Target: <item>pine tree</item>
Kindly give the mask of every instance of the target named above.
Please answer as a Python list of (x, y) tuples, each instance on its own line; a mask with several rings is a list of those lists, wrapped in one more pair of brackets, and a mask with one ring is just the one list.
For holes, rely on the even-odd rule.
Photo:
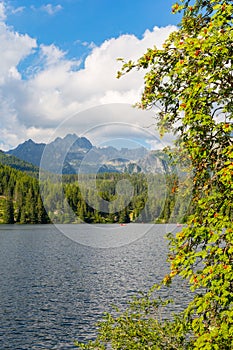
[(5, 201), (5, 208), (4, 223), (7, 224), (14, 224), (15, 220), (14, 219), (14, 207), (13, 200), (11, 196), (8, 196)]
[(38, 224), (44, 224), (48, 223), (48, 217), (46, 212), (44, 208), (42, 200), (40, 196), (38, 196), (37, 203), (37, 216)]

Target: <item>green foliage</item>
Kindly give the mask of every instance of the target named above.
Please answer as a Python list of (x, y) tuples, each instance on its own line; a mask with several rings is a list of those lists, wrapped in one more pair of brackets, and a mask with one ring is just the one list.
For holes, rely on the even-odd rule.
[(5, 200), (5, 204), (4, 219), (4, 223), (9, 224), (14, 224), (14, 209), (13, 200), (9, 193)]
[(6, 154), (2, 151), (0, 149), (0, 163), (4, 165), (6, 165), (18, 170), (25, 172), (27, 172), (27, 174), (34, 177), (38, 177), (39, 172), (39, 168), (30, 163), (29, 163), (18, 158), (12, 155)]
[(15, 223), (26, 224), (49, 223), (50, 221), (43, 206), (39, 191), (39, 184), (37, 179), (33, 178), (22, 172), (14, 169), (8, 166), (0, 165), (0, 223), (11, 224)]
[[(193, 192), (192, 213), (189, 217), (187, 226), (175, 236), (169, 234), (170, 246), (168, 257), (171, 271), (162, 281), (168, 286), (177, 275), (188, 281), (194, 296), (178, 323), (186, 335), (182, 333), (187, 341), (175, 347), (180, 335), (180, 330), (172, 343), (162, 344), (158, 338), (164, 321), (154, 321), (155, 326), (152, 332), (154, 337), (152, 341), (148, 329), (148, 321), (144, 314), (145, 307), (143, 304), (140, 311), (140, 324), (131, 307), (128, 311), (130, 315), (123, 313), (121, 317), (110, 318), (100, 328), (96, 343), (86, 345), (85, 349), (108, 349), (109, 343), (112, 349), (128, 349), (128, 341), (132, 349), (156, 349), (229, 350), (233, 348), (233, 223), (233, 122), (233, 102), (232, 95), (233, 73), (232, 68), (233, 46), (233, 1), (215, 0), (180, 0), (173, 7), (173, 13), (182, 12), (183, 16), (179, 29), (170, 35), (160, 51), (155, 47), (150, 49), (136, 62), (127, 62), (123, 64), (122, 71), (118, 73), (118, 78), (133, 69), (146, 69), (144, 91), (140, 102), (137, 106), (144, 109), (152, 108), (155, 112), (161, 135), (172, 130), (178, 134), (177, 146), (181, 157), (188, 156), (191, 165), (190, 170), (193, 174)], [(166, 330), (168, 338), (173, 336), (173, 322), (172, 317)], [(126, 333), (126, 327), (131, 331)], [(140, 328), (140, 334), (136, 336)]]
[(182, 319), (182, 315), (176, 316), (169, 320), (162, 316), (163, 310), (170, 302), (169, 300), (164, 301), (152, 299), (149, 294), (139, 298), (136, 298), (131, 302), (128, 309), (122, 313), (117, 309), (114, 316), (109, 313), (105, 315), (104, 319), (99, 325), (99, 333), (97, 339), (86, 344), (75, 342), (76, 346), (80, 349), (100, 349), (135, 350), (160, 350), (164, 349), (171, 350), (193, 349), (189, 347), (190, 341), (186, 336), (187, 329)]

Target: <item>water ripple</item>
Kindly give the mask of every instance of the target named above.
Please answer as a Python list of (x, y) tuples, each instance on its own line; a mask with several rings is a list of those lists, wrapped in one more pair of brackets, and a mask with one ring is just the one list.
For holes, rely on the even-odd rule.
[[(58, 349), (66, 350), (75, 348), (73, 344), (75, 339), (84, 340), (93, 338), (95, 333), (95, 324), (102, 316), (104, 311), (110, 310), (113, 304), (124, 307), (129, 299), (140, 290), (146, 290), (161, 279), (168, 269), (165, 262), (167, 247), (163, 237), (165, 233), (165, 225), (155, 225), (153, 229), (140, 239), (126, 246), (104, 249), (84, 246), (74, 242), (62, 234), (52, 226), (6, 226), (2, 225), (0, 229), (0, 317), (1, 321), (0, 330), (0, 348), (5, 350)], [(161, 292), (166, 297), (173, 293), (177, 301), (176, 307), (182, 307), (187, 300), (187, 296), (180, 281), (178, 284), (170, 292), (166, 290)], [(128, 225), (127, 229), (135, 232), (137, 225), (132, 226)], [(81, 229), (82, 225), (77, 225), (76, 229)], [(92, 240), (95, 235), (91, 232)]]

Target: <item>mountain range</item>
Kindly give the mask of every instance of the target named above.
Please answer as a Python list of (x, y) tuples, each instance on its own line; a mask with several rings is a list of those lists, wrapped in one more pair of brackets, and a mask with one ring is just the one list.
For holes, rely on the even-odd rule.
[(63, 138), (59, 137), (47, 144), (43, 143), (37, 143), (30, 139), (19, 145), (13, 149), (4, 153), (7, 155), (16, 157), (25, 162), (31, 163), (36, 167), (41, 167), (45, 170), (55, 173), (71, 174), (84, 173), (117, 172), (139, 173), (141, 172), (146, 173), (150, 172), (155, 173), (165, 173), (167, 166), (167, 156), (161, 151), (150, 151), (143, 147), (131, 149), (127, 148), (122, 148), (119, 150), (111, 146), (101, 148), (94, 146), (86, 137), (79, 137), (75, 134), (68, 134)]

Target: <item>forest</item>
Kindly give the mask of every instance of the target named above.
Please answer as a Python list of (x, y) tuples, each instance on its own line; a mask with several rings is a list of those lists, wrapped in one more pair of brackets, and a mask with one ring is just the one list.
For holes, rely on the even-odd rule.
[[(141, 222), (159, 223), (174, 222), (184, 222), (187, 214), (190, 210), (190, 191), (183, 186), (183, 192), (179, 188), (179, 180), (177, 174), (173, 173), (167, 174), (153, 174), (101, 173), (96, 175), (86, 174), (81, 176), (75, 175), (51, 175), (43, 181), (25, 172), (15, 169), (7, 165), (0, 164), (0, 224), (36, 224), (59, 223), (118, 223)], [(62, 185), (62, 195), (59, 195), (60, 187)], [(126, 193), (130, 187), (130, 194)], [(119, 193), (119, 183), (121, 188)]]

